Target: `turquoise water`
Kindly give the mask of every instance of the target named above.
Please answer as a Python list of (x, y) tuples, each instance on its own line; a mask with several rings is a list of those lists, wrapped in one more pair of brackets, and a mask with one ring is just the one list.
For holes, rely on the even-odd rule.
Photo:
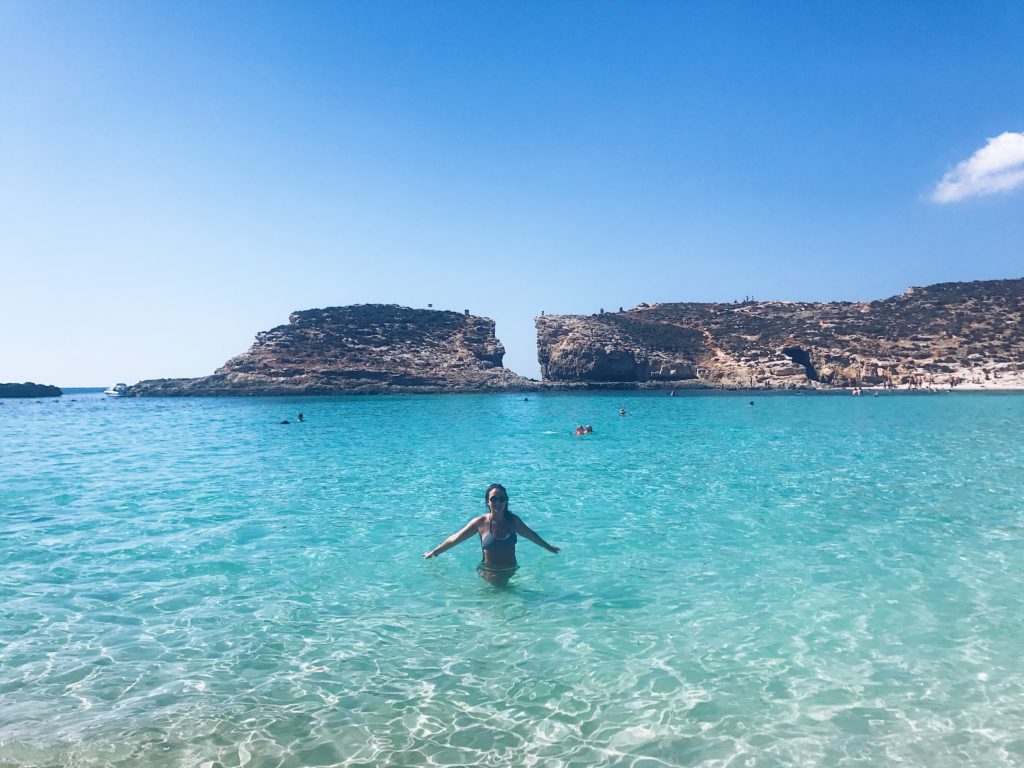
[[(118, 400), (76, 393), (54, 401), (0, 401), (0, 765), (6, 766), (711, 766), (1022, 766), (1024, 756), (1024, 396), (981, 394), (881, 396), (615, 395), (364, 397), (307, 399)], [(470, 541), (429, 562), (420, 556), (483, 510), (483, 489), (496, 480), (507, 485), (513, 510), (562, 552), (555, 556), (522, 541), (513, 586), (499, 590), (475, 575), (480, 549)], [(573, 437), (576, 423), (593, 424), (594, 435)]]

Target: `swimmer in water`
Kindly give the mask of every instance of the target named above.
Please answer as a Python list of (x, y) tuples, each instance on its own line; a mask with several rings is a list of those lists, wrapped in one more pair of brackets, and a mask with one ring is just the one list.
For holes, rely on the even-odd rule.
[(463, 529), (449, 537), (437, 547), (423, 554), (424, 559), (433, 558), (471, 537), (475, 533), (479, 535), (482, 549), (482, 560), (477, 569), (482, 578), (500, 585), (506, 584), (517, 568), (515, 549), (518, 536), (525, 538), (554, 554), (559, 552), (560, 548), (552, 546), (526, 525), (519, 516), (512, 513), (508, 508), (508, 494), (501, 484), (492, 484), (484, 494), (488, 512), (472, 519)]

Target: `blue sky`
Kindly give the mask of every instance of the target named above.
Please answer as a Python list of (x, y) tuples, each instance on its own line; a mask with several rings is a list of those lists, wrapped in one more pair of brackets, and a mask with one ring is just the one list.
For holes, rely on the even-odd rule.
[(256, 332), (284, 323), (292, 310), (369, 302), (452, 309), (493, 317), (511, 369), (538, 377), (533, 320), (538, 313), (583, 313), (660, 301), (799, 300), (868, 300), (939, 281), (1024, 277), (1024, 3), (1016, 2), (640, 2), (547, 3), (415, 2), (390, 3), (0, 2), (0, 380), (84, 386), (157, 377), (204, 375), (249, 346)]

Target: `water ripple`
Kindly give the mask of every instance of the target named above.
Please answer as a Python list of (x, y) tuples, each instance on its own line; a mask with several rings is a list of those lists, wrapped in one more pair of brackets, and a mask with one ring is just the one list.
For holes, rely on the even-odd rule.
[[(1024, 463), (1023, 396), (889, 397), (760, 397), (752, 410), (747, 397), (619, 395), (263, 399), (118, 402), (91, 395), (49, 405), (7, 402), (0, 415), (0, 764), (14, 766), (631, 766), (1023, 766), (1024, 609)], [(513, 587), (499, 591), (476, 577), (472, 543), (427, 563), (419, 555), (483, 510), (482, 489), (495, 479), (507, 483), (515, 510), (563, 552), (556, 558), (524, 542)], [(595, 435), (574, 438), (575, 423), (593, 423)], [(306, 422), (279, 425), (302, 409)]]

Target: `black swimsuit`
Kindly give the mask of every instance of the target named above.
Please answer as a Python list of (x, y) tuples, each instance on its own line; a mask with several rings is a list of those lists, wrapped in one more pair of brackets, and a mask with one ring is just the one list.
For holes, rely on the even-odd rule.
[(493, 530), (493, 519), (489, 521), (488, 532), (484, 534), (481, 540), (482, 551), (487, 552), (502, 549), (514, 548), (517, 541), (517, 535), (513, 524), (508, 520), (506, 524), (509, 529), (509, 533), (505, 537), (499, 538), (494, 535)]

